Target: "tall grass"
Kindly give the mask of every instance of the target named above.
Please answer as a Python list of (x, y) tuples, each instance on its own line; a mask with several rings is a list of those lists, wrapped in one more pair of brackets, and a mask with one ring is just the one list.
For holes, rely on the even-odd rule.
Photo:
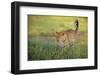
[(29, 40), (28, 47), (29, 45), (28, 50), (29, 50), (28, 53), (28, 60), (43, 60), (58, 59), (72, 59), (83, 58), (87, 58), (88, 54), (87, 56), (88, 52), (87, 54), (87, 46), (85, 41), (83, 40), (81, 43), (77, 42), (78, 43), (74, 45), (76, 46), (70, 48), (64, 47), (66, 48), (61, 48), (56, 45), (55, 40), (54, 38), (50, 37), (49, 36), (49, 40), (47, 37), (41, 37), (43, 38), (39, 37), (33, 37), (29, 38)]

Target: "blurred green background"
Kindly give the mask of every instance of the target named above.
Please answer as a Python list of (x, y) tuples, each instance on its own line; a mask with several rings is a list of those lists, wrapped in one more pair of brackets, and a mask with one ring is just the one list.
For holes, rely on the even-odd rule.
[[(74, 25), (73, 27), (74, 21), (76, 17), (70, 16), (65, 17), (67, 16), (43, 16), (33, 15), (29, 15), (28, 18), (28, 31), (29, 29), (28, 34), (31, 35), (35, 35), (43, 33), (44, 34), (51, 34), (57, 31), (60, 31), (70, 29), (74, 29)], [(87, 29), (87, 20), (88, 22), (87, 17), (78, 17), (79, 22), (80, 26), (79, 24), (79, 30), (81, 31), (85, 31), (86, 33)]]

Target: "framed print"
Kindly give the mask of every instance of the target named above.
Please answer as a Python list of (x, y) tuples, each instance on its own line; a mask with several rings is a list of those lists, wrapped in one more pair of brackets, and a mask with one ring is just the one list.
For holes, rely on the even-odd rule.
[(21, 2), (12, 2), (11, 5), (11, 72), (14, 74), (36, 73), (51, 72), (63, 71), (82, 70), (97, 69), (97, 7), (95, 6), (91, 6), (71, 5), (55, 4), (41, 3)]

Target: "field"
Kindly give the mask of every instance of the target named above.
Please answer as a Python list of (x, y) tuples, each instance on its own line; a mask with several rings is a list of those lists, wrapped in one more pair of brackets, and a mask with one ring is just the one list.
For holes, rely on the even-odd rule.
[(29, 15), (28, 18), (28, 60), (45, 60), (62, 59), (80, 59), (87, 58), (88, 56), (88, 50), (87, 41), (88, 43), (87, 38), (88, 37), (87, 34), (88, 18), (86, 17), (78, 17), (79, 23), (79, 30), (77, 31), (82, 32), (82, 33), (74, 45), (74, 47), (68, 48), (69, 47), (62, 48), (58, 47), (56, 42), (55, 33), (56, 32), (58, 32), (70, 29), (74, 29), (73, 24), (75, 17), (71, 16), (43, 16), (33, 15)]

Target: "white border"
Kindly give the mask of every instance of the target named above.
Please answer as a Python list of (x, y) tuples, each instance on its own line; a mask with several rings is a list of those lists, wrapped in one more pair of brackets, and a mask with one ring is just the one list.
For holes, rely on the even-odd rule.
[[(88, 10), (81, 10), (65, 9), (51, 8), (35, 7), (24, 7), (26, 6), (22, 7), (21, 5), (20, 10), (20, 70), (38, 69), (55, 68), (68, 67), (72, 67), (87, 66), (94, 66), (94, 11), (90, 10), (92, 11)], [(27, 14), (47, 15), (55, 15), (70, 16), (87, 16), (88, 18), (88, 59), (72, 59), (56, 60), (52, 60), (36, 61), (27, 61), (27, 39), (28, 41), (27, 34)]]

